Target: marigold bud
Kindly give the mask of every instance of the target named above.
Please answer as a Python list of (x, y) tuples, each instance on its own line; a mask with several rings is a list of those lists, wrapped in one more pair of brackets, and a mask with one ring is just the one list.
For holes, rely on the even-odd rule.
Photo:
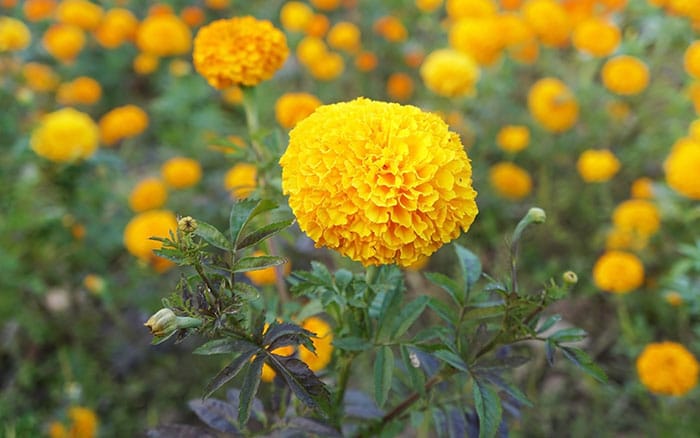
[(536, 207), (533, 207), (528, 210), (527, 216), (530, 220), (531, 223), (540, 224), (545, 222), (546, 218), (546, 214), (544, 210), (540, 208)]
[(577, 283), (578, 281), (578, 277), (576, 273), (572, 271), (567, 271), (562, 274), (562, 278), (564, 282), (565, 283), (569, 285), (573, 285)]
[(196, 220), (190, 216), (185, 216), (187, 217), (180, 218), (178, 222), (178, 229), (184, 233), (193, 233), (197, 229), (198, 225)]
[(177, 318), (175, 314), (171, 309), (163, 308), (150, 317), (144, 325), (144, 326), (148, 327), (152, 335), (159, 337), (165, 336), (177, 330)]

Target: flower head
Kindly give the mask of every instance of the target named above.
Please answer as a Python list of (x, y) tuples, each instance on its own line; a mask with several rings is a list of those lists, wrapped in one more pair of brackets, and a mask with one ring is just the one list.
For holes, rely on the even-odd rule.
[(684, 57), (684, 68), (687, 73), (696, 79), (700, 79), (700, 39), (692, 43), (686, 50)]
[(591, 17), (578, 24), (574, 30), (572, 38), (573, 43), (576, 48), (581, 51), (595, 57), (602, 57), (610, 55), (616, 49), (620, 42), (621, 37), (619, 28), (610, 22), (600, 17)]
[(282, 168), (282, 186), (301, 228), (320, 246), (326, 246), (366, 265), (396, 263), (406, 266), (433, 252), (468, 229), (478, 212), (475, 200), (476, 194), (471, 185), (471, 165), (459, 139), (437, 115), (426, 113), (415, 107), (358, 98), (354, 101), (322, 106), (296, 126), (290, 133), (290, 143), (280, 162)]
[(2, 16), (0, 19), (0, 53), (8, 51), (19, 51), (29, 46), (31, 39), (31, 34), (29, 29), (22, 21), (10, 17)]
[(477, 64), (469, 55), (450, 49), (440, 49), (427, 56), (420, 69), (420, 74), (427, 88), (439, 95), (450, 97), (469, 96), (474, 94), (475, 90), (475, 86), (480, 76), (480, 70)]
[(228, 170), (224, 177), (224, 186), (231, 193), (234, 198), (241, 199), (247, 198), (255, 189), (257, 186), (257, 168), (255, 165), (247, 163), (238, 163)]
[(492, 186), (499, 195), (512, 200), (519, 200), (529, 195), (532, 189), (532, 180), (528, 172), (522, 168), (510, 162), (500, 162), (491, 167), (489, 174), (489, 180)]
[(41, 92), (45, 92), (53, 90), (59, 85), (59, 78), (55, 71), (50, 66), (34, 62), (27, 62), (22, 69), (22, 74), (26, 82), (28, 87), (34, 91)]
[(322, 102), (314, 95), (307, 93), (286, 93), (277, 100), (275, 107), (275, 115), (278, 122), (281, 126), (287, 129), (291, 129), (300, 121), (312, 113)]
[(99, 25), (103, 15), (103, 11), (102, 7), (87, 0), (62, 0), (59, 4), (56, 11), (56, 17), (59, 22), (76, 26), (86, 30), (93, 30)]
[(641, 261), (633, 254), (622, 251), (612, 250), (603, 254), (596, 262), (593, 269), (593, 276), (594, 282), (598, 288), (607, 292), (616, 293), (627, 293), (641, 286), (644, 281), (644, 268)]
[(414, 82), (410, 75), (402, 72), (390, 74), (387, 80), (386, 88), (387, 94), (392, 100), (401, 102), (410, 99), (414, 91)]
[(292, 32), (300, 32), (304, 30), (311, 20), (314, 14), (312, 9), (305, 3), (298, 1), (286, 1), (280, 11), (280, 22), (285, 29)]
[(80, 28), (73, 25), (57, 23), (49, 27), (44, 34), (42, 41), (44, 46), (49, 53), (61, 62), (68, 63), (74, 61), (84, 46), (86, 41), (85, 32)]
[(449, 34), (449, 41), (451, 46), (457, 50), (468, 55), (479, 64), (486, 66), (494, 64), (500, 57), (502, 50), (506, 44), (503, 36), (501, 23), (498, 17), (490, 17), (470, 18), (463, 18), (457, 21), (451, 28)]
[(83, 407), (76, 406), (69, 409), (68, 415), (72, 423), (69, 436), (73, 437), (88, 438), (93, 438), (97, 436), (98, 422), (98, 418), (95, 412), (91, 409)]
[(104, 16), (102, 21), (97, 29), (95, 29), (95, 38), (102, 46), (109, 49), (118, 47), (126, 41), (133, 40), (135, 36), (139, 26), (138, 20), (130, 10), (121, 8), (115, 8), (107, 11)]
[(82, 76), (63, 84), (57, 89), (57, 101), (63, 105), (79, 104), (90, 105), (96, 103), (100, 98), (102, 94), (102, 88), (99, 82), (92, 78), (86, 76)]
[(289, 52), (285, 35), (266, 20), (258, 20), (251, 16), (217, 20), (201, 28), (197, 34), (194, 43), (193, 60), (195, 68), (214, 88), (223, 89), (235, 84), (253, 86), (264, 80), (271, 78), (283, 64)]
[(188, 26), (178, 16), (171, 14), (163, 14), (161, 15), (151, 15), (144, 19), (139, 26), (136, 35), (136, 45), (143, 52), (160, 57), (176, 55), (181, 55), (189, 52), (191, 47), (192, 39), (191, 32)]
[(621, 228), (629, 230), (636, 234), (643, 236), (649, 236), (654, 234), (660, 228), (660, 214), (658, 209), (651, 201), (640, 199), (632, 199), (623, 202), (614, 209), (612, 219), (615, 226)]
[(129, 205), (133, 212), (140, 212), (155, 209), (162, 207), (168, 197), (166, 185), (160, 179), (151, 177), (141, 180), (132, 190), (129, 196)]
[(350, 22), (346, 22), (342, 21), (335, 24), (330, 30), (327, 37), (328, 42), (331, 47), (351, 53), (355, 52), (360, 48), (361, 42), (361, 36), (360, 29), (354, 24)]
[(664, 342), (648, 344), (637, 359), (636, 366), (639, 377), (642, 383), (652, 392), (663, 395), (680, 396), (684, 395), (696, 386), (700, 367), (694, 355), (682, 345), (674, 342)]
[(174, 157), (165, 162), (161, 167), (161, 174), (167, 185), (173, 188), (180, 189), (188, 188), (198, 183), (202, 175), (202, 169), (200, 163), (196, 160), (184, 157)]
[(139, 107), (131, 104), (118, 107), (111, 110), (102, 116), (99, 121), (100, 132), (101, 140), (107, 145), (112, 145), (124, 139), (134, 137), (145, 131), (149, 123), (149, 118), (146, 112)]
[(530, 139), (530, 131), (526, 126), (514, 125), (508, 125), (501, 128), (498, 133), (496, 141), (498, 145), (502, 150), (513, 153), (518, 152), (524, 149), (528, 146)]
[(700, 143), (689, 138), (683, 138), (676, 142), (664, 163), (664, 170), (667, 184), (673, 189), (684, 196), (696, 200), (700, 199), (700, 178), (698, 178), (698, 169), (700, 169)]
[(596, 183), (609, 181), (620, 169), (620, 163), (616, 156), (608, 149), (598, 150), (590, 149), (583, 152), (579, 157), (577, 164), (577, 168), (578, 172), (584, 181), (590, 183)]
[(521, 10), (523, 15), (536, 34), (539, 39), (544, 45), (552, 47), (564, 47), (569, 43), (569, 39), (572, 29), (572, 24), (568, 14), (561, 4), (555, 0), (529, 0), (523, 6)]
[(625, 55), (621, 55), (607, 61), (603, 66), (601, 73), (602, 80), (605, 87), (612, 92), (621, 95), (635, 95), (643, 91), (648, 85), (650, 80), (648, 67), (644, 62), (637, 58)]
[(163, 210), (151, 210), (140, 213), (131, 219), (124, 230), (124, 243), (127, 250), (137, 258), (154, 263), (157, 257), (152, 251), (158, 249), (162, 246), (161, 242), (149, 239), (152, 237), (160, 237), (164, 238), (169, 236), (169, 232), (177, 232), (177, 220), (175, 216), (171, 211)]
[(30, 142), (31, 148), (39, 155), (56, 162), (70, 162), (91, 157), (98, 147), (99, 133), (97, 126), (88, 115), (71, 108), (65, 108), (46, 115), (32, 134)]
[(300, 360), (306, 363), (312, 371), (316, 372), (326, 367), (330, 362), (332, 357), (333, 347), (332, 343), (333, 339), (333, 334), (330, 325), (324, 320), (318, 317), (314, 316), (303, 321), (301, 327), (315, 334), (311, 339), (316, 351), (312, 352), (302, 345), (299, 348), (299, 356)]
[(528, 96), (528, 107), (533, 117), (547, 130), (553, 132), (563, 132), (568, 130), (577, 122), (579, 111), (578, 104), (575, 96), (566, 85), (559, 79), (548, 77), (539, 80), (531, 87)]

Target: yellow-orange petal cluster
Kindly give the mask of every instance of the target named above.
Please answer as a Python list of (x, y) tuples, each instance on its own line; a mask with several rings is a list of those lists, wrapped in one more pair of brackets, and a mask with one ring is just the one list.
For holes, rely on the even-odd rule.
[(286, 129), (291, 129), (301, 120), (302, 120), (312, 113), (322, 102), (315, 96), (309, 93), (285, 93), (278, 99), (275, 105), (275, 116), (279, 124)]
[(644, 268), (642, 263), (637, 256), (631, 253), (615, 250), (611, 250), (603, 254), (596, 262), (593, 268), (593, 279), (596, 286), (603, 291), (614, 293), (628, 293), (640, 287), (644, 281)]
[(193, 55), (194, 68), (216, 89), (222, 89), (235, 85), (253, 86), (272, 77), (282, 66), (289, 52), (285, 35), (270, 22), (266, 20), (259, 20), (251, 16), (217, 20), (201, 28), (195, 37)]
[(422, 65), (420, 70), (420, 74), (427, 88), (437, 94), (448, 97), (469, 96), (475, 94), (475, 87), (480, 75), (480, 69), (474, 60), (468, 55), (452, 49), (441, 49), (431, 53), (425, 60)]
[(538, 80), (531, 88), (528, 95), (528, 107), (534, 119), (538, 122), (546, 129), (555, 133), (567, 131), (577, 122), (579, 113), (578, 103), (575, 96), (567, 86), (561, 80), (550, 77)]
[(532, 190), (532, 180), (528, 172), (524, 169), (510, 162), (500, 162), (491, 167), (489, 171), (489, 181), (491, 185), (499, 195), (505, 198), (513, 200), (519, 200), (529, 195)]
[(478, 211), (475, 200), (476, 193), (471, 184), (471, 165), (458, 136), (437, 116), (414, 107), (359, 98), (352, 101), (318, 107), (313, 114), (300, 122), (290, 133), (289, 146), (281, 159), (283, 192), (289, 195), (289, 204), (301, 227), (319, 246), (326, 246), (366, 265), (395, 263), (407, 266), (432, 253), (470, 227)]
[(20, 20), (10, 17), (0, 16), (0, 53), (18, 51), (28, 47), (31, 41), (31, 34), (29, 28)]
[(175, 233), (177, 229), (177, 222), (175, 214), (167, 210), (150, 210), (138, 214), (129, 221), (124, 230), (123, 240), (126, 248), (131, 254), (144, 261), (154, 262), (157, 257), (152, 251), (158, 249), (162, 246), (161, 242), (149, 239), (152, 237), (169, 237), (169, 231)]
[(640, 93), (646, 89), (649, 83), (650, 79), (649, 69), (645, 63), (639, 59), (628, 55), (621, 55), (607, 61), (603, 66), (601, 73), (602, 82), (605, 87), (612, 92), (621, 95), (635, 95)]
[(160, 14), (156, 15), (151, 15), (144, 19), (138, 27), (136, 34), (136, 45), (143, 52), (160, 57), (186, 54), (190, 51), (192, 40), (192, 35), (190, 30), (186, 23), (177, 16), (172, 14)]
[(636, 361), (636, 368), (641, 382), (651, 392), (662, 395), (681, 396), (687, 393), (696, 386), (700, 369), (700, 365), (694, 355), (679, 343), (667, 341), (666, 342), (652, 343), (646, 346)]
[(700, 169), (700, 143), (687, 137), (676, 142), (664, 163), (664, 169), (666, 182), (672, 189), (686, 197), (696, 200), (700, 199), (700, 178), (698, 178), (698, 169)]
[(195, 159), (183, 157), (174, 157), (165, 162), (161, 167), (161, 174), (166, 184), (170, 187), (177, 189), (182, 189), (191, 187), (197, 184), (200, 180), (202, 176), (202, 169), (200, 163)]
[(577, 170), (583, 180), (589, 183), (597, 183), (609, 181), (619, 170), (621, 165), (619, 160), (610, 150), (604, 149), (600, 150), (588, 149), (581, 154), (577, 161)]
[(496, 140), (498, 147), (507, 152), (515, 153), (527, 148), (530, 140), (530, 131), (526, 126), (516, 125), (506, 125), (499, 130)]
[(138, 106), (129, 104), (115, 108), (102, 116), (99, 122), (100, 136), (103, 143), (107, 145), (112, 145), (124, 139), (134, 137), (145, 131), (149, 123), (149, 118), (146, 112)]
[(39, 155), (52, 161), (59, 162), (70, 162), (91, 157), (98, 148), (99, 138), (99, 131), (97, 126), (90, 116), (72, 108), (65, 108), (45, 115), (39, 125), (32, 134), (30, 141), (31, 148)]
[(319, 371), (326, 367), (332, 359), (333, 347), (332, 343), (333, 339), (333, 335), (331, 327), (326, 321), (319, 317), (313, 316), (303, 321), (301, 327), (317, 335), (311, 338), (316, 351), (312, 352), (304, 346), (299, 346), (299, 359), (308, 365), (311, 370), (315, 372)]
[(64, 83), (58, 88), (56, 97), (57, 101), (63, 105), (71, 105), (76, 104), (91, 105), (99, 101), (102, 94), (102, 88), (99, 82), (92, 78), (85, 76), (81, 76), (69, 82)]
[(255, 165), (247, 163), (238, 163), (228, 170), (224, 177), (224, 186), (232, 195), (235, 199), (243, 199), (248, 197), (257, 187), (257, 168)]
[(137, 213), (162, 207), (165, 203), (168, 195), (166, 186), (160, 179), (151, 177), (142, 180), (132, 189), (128, 200), (131, 210)]
[(655, 204), (647, 200), (641, 199), (633, 199), (622, 202), (618, 205), (613, 212), (612, 220), (614, 225), (619, 228), (628, 230), (640, 236), (650, 236), (657, 232), (660, 226), (661, 219), (659, 211)]

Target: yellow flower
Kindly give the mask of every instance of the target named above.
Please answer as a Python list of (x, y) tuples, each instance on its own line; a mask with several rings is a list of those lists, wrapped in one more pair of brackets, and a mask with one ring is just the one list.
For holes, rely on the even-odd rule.
[(134, 39), (139, 26), (138, 20), (129, 9), (115, 8), (107, 11), (104, 16), (102, 21), (99, 26), (95, 31), (95, 37), (101, 46), (108, 48), (116, 48), (126, 41), (130, 41)]
[(200, 7), (196, 6), (187, 6), (181, 10), (180, 15), (181, 19), (191, 28), (195, 28), (202, 24), (205, 20), (206, 16), (204, 12)]
[(524, 17), (535, 33), (543, 45), (554, 47), (564, 47), (568, 44), (570, 35), (572, 30), (572, 23), (565, 9), (556, 0), (530, 0), (523, 5), (521, 10)]
[(54, 24), (47, 29), (43, 36), (42, 42), (47, 51), (54, 57), (60, 61), (66, 63), (73, 62), (85, 44), (85, 35), (83, 30), (76, 26), (64, 24)]
[(132, 190), (128, 200), (130, 208), (135, 212), (139, 212), (156, 209), (162, 207), (167, 199), (167, 189), (163, 181), (157, 178), (147, 178), (140, 181)]
[(605, 19), (598, 17), (591, 17), (578, 24), (574, 30), (572, 38), (573, 45), (579, 50), (595, 57), (604, 57), (613, 53), (620, 43), (621, 36), (619, 28)]
[(404, 266), (410, 265), (422, 256), (430, 254), (469, 228), (478, 211), (475, 201), (476, 193), (471, 185), (471, 165), (458, 136), (435, 114), (426, 113), (415, 107), (358, 98), (354, 101), (322, 106), (296, 126), (290, 133), (289, 146), (281, 159), (283, 192), (289, 195), (289, 204), (302, 229), (319, 246), (326, 246), (366, 265), (394, 263)]
[(289, 52), (285, 35), (266, 20), (258, 20), (251, 16), (217, 20), (201, 28), (195, 37), (193, 59), (195, 68), (214, 88), (223, 89), (235, 84), (253, 86), (272, 77), (283, 64)]
[(161, 57), (186, 54), (190, 51), (192, 35), (188, 26), (177, 16), (170, 14), (164, 14), (162, 15), (152, 15), (145, 18), (139, 26), (136, 35), (136, 44), (140, 51), (156, 56)]
[(160, 59), (156, 56), (148, 53), (140, 53), (134, 58), (132, 66), (135, 72), (141, 75), (145, 75), (149, 74), (153, 72), (158, 68)]
[(700, 200), (700, 178), (698, 178), (698, 169), (700, 169), (700, 143), (689, 138), (683, 138), (676, 142), (663, 165), (667, 184), (673, 189), (684, 196), (696, 200)]
[(532, 181), (528, 172), (524, 169), (510, 162), (501, 162), (492, 166), (489, 172), (489, 180), (491, 185), (500, 196), (513, 200), (518, 200), (530, 195), (532, 188)]
[(320, 10), (329, 11), (336, 9), (339, 7), (341, 0), (310, 0), (310, 3), (316, 8)]
[(166, 184), (171, 187), (177, 189), (182, 189), (191, 187), (198, 183), (202, 176), (202, 169), (200, 163), (196, 160), (184, 157), (174, 157), (165, 162), (161, 167), (161, 174)]
[[(276, 281), (277, 275), (276, 267), (268, 267), (268, 268), (244, 272), (244, 275), (254, 284), (258, 286), (270, 285), (274, 285)], [(288, 275), (291, 271), (291, 263), (287, 262), (282, 267), (284, 275)], [(256, 257), (268, 255), (261, 251), (255, 251), (252, 256)]]
[(420, 74), (427, 88), (437, 94), (448, 97), (470, 96), (475, 93), (475, 86), (480, 76), (480, 69), (474, 60), (466, 54), (450, 49), (441, 49), (433, 52), (427, 56), (420, 70)]
[(68, 432), (65, 426), (61, 423), (57, 421), (54, 421), (49, 424), (48, 433), (49, 438), (69, 438)]
[(0, 53), (11, 51), (18, 51), (28, 47), (31, 42), (31, 34), (29, 28), (21, 21), (12, 17), (0, 16)]
[(323, 37), (327, 33), (330, 26), (330, 21), (328, 17), (322, 14), (314, 14), (307, 25), (304, 30), (307, 36), (312, 37), (319, 38)]
[(418, 9), (423, 12), (433, 12), (443, 4), (443, 0), (415, 0), (415, 4)]
[(284, 93), (277, 101), (275, 105), (275, 115), (278, 122), (281, 126), (287, 129), (291, 129), (301, 120), (302, 120), (312, 113), (322, 102), (314, 95), (307, 93)]
[(506, 152), (515, 153), (527, 148), (530, 140), (530, 131), (526, 126), (514, 125), (508, 125), (501, 128), (498, 133), (496, 141), (499, 147)]
[(380, 18), (374, 23), (373, 27), (374, 31), (385, 38), (388, 42), (400, 42), (406, 40), (408, 32), (402, 22), (395, 16), (389, 15)]
[(503, 38), (501, 22), (497, 17), (484, 17), (482, 18), (463, 18), (456, 22), (451, 28), (449, 32), (449, 38), (450, 46), (470, 56), (481, 65), (487, 66), (493, 64), (500, 58), (501, 52), (506, 43)]
[(23, 12), (28, 21), (35, 22), (49, 18), (53, 15), (57, 5), (56, 0), (25, 0), (23, 3)]
[(230, 0), (205, 0), (205, 4), (208, 8), (216, 10), (222, 10), (228, 8), (230, 4)]
[(700, 79), (700, 40), (696, 40), (688, 47), (684, 55), (684, 68), (687, 73), (691, 76), (696, 79)]
[(94, 30), (99, 25), (103, 15), (103, 9), (98, 5), (86, 0), (62, 0), (59, 4), (56, 13), (56, 17), (59, 22), (79, 27), (85, 30)]
[(332, 330), (329, 324), (321, 318), (315, 316), (306, 319), (302, 322), (301, 327), (317, 335), (311, 338), (316, 351), (315, 354), (303, 346), (299, 346), (299, 359), (308, 365), (311, 370), (315, 372), (319, 371), (326, 367), (330, 362), (332, 358), (333, 347), (332, 343), (333, 339), (333, 335)]
[(687, 393), (696, 386), (700, 367), (694, 355), (679, 343), (664, 341), (666, 342), (652, 343), (648, 344), (637, 359), (636, 364), (637, 372), (643, 385), (652, 392), (660, 395), (681, 396)]
[(387, 80), (387, 94), (392, 100), (399, 101), (405, 101), (410, 99), (414, 91), (414, 84), (412, 79), (407, 73), (392, 73)]
[(96, 295), (99, 295), (105, 290), (106, 286), (105, 280), (101, 276), (94, 274), (89, 274), (84, 277), (83, 281), (83, 285), (87, 290)]
[(88, 115), (71, 108), (65, 108), (45, 115), (39, 125), (32, 134), (30, 142), (31, 148), (39, 155), (52, 161), (59, 162), (70, 162), (91, 157), (97, 151), (99, 134), (98, 127)]
[(528, 95), (528, 107), (533, 117), (547, 130), (556, 133), (565, 131), (574, 126), (578, 119), (579, 110), (577, 101), (575, 96), (563, 82), (555, 78), (548, 77), (538, 80), (531, 88)]
[(169, 237), (169, 232), (177, 233), (177, 220), (175, 216), (171, 211), (165, 210), (150, 210), (138, 214), (131, 219), (125, 228), (123, 238), (126, 249), (133, 255), (142, 260), (155, 263), (155, 259), (159, 258), (152, 251), (161, 248), (161, 242), (149, 239), (152, 237)]
[(640, 287), (644, 281), (644, 268), (641, 261), (633, 254), (622, 251), (611, 250), (604, 253), (596, 262), (593, 268), (593, 279), (596, 286), (604, 291), (614, 293), (627, 293)]
[(232, 196), (238, 199), (242, 199), (246, 198), (254, 191), (257, 186), (257, 168), (255, 165), (246, 163), (239, 163), (234, 166), (225, 174), (224, 181), (224, 187), (231, 192)]
[(360, 39), (361, 35), (359, 28), (352, 23), (342, 21), (335, 24), (330, 30), (327, 36), (328, 43), (331, 47), (353, 53), (357, 51), (360, 47), (361, 43)]
[(70, 82), (64, 83), (58, 88), (56, 98), (59, 103), (63, 105), (82, 104), (87, 105), (91, 105), (99, 101), (102, 94), (101, 84), (94, 79), (86, 76), (81, 76)]
[(620, 250), (627, 251), (625, 250), (639, 251), (645, 248), (648, 243), (648, 236), (640, 234), (629, 228), (625, 227), (613, 227), (608, 233), (606, 237), (605, 248), (608, 250)]
[(700, 142), (700, 119), (696, 119), (689, 125), (688, 132), (689, 137), (693, 140), (697, 142)]
[(34, 62), (29, 62), (24, 65), (22, 69), (22, 74), (31, 90), (39, 92), (45, 92), (53, 90), (59, 85), (59, 77), (49, 66)]
[(355, 65), (358, 70), (362, 72), (368, 72), (373, 70), (377, 67), (378, 63), (377, 56), (373, 53), (368, 51), (363, 51), (356, 56), (355, 61)]
[(632, 199), (621, 203), (614, 209), (612, 219), (615, 226), (621, 228), (630, 230), (635, 233), (644, 236), (650, 236), (657, 232), (660, 226), (660, 214), (657, 208), (652, 202), (641, 199)]
[(634, 57), (625, 55), (621, 55), (607, 61), (602, 68), (601, 75), (604, 86), (612, 92), (621, 95), (634, 95), (639, 93), (646, 89), (649, 83), (649, 70), (645, 63)]
[(93, 438), (97, 435), (98, 419), (94, 411), (88, 408), (76, 406), (71, 408), (68, 413), (68, 417), (71, 419), (72, 423), (69, 434), (70, 437), (79, 438)]
[(282, 7), (280, 11), (280, 21), (282, 25), (286, 30), (294, 32), (300, 32), (304, 30), (311, 20), (314, 14), (311, 8), (303, 2), (297, 1), (287, 1)]
[(610, 151), (606, 149), (600, 150), (589, 149), (583, 152), (579, 157), (577, 163), (577, 171), (585, 182), (592, 183), (607, 182), (620, 170), (620, 163), (616, 156)]
[(448, 17), (453, 20), (457, 20), (463, 18), (475, 18), (486, 17), (496, 15), (497, 11), (497, 7), (493, 0), (447, 0), (445, 7)]
[(640, 177), (633, 181), (631, 188), (631, 197), (639, 199), (649, 199), (653, 198), (653, 179), (646, 177)]
[(315, 60), (308, 65), (309, 70), (313, 77), (322, 81), (330, 81), (336, 78), (342, 74), (345, 68), (345, 63), (343, 58), (340, 54), (333, 52), (326, 52), (323, 57)]
[(145, 131), (149, 123), (149, 118), (146, 112), (137, 106), (131, 104), (115, 108), (103, 115), (99, 121), (100, 135), (102, 142), (108, 145), (112, 145), (124, 139), (134, 137)]
[(300, 41), (296, 49), (296, 55), (300, 62), (305, 65), (308, 66), (317, 61), (322, 62), (322, 59), (328, 54), (328, 49), (325, 43), (320, 38), (307, 36)]

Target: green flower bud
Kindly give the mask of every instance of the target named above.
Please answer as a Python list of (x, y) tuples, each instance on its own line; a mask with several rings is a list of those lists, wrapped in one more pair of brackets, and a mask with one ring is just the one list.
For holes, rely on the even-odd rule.
[(196, 220), (190, 216), (185, 216), (187, 217), (180, 218), (178, 222), (178, 229), (182, 232), (188, 234), (193, 232), (197, 229), (198, 225)]
[(572, 285), (577, 283), (578, 282), (578, 278), (576, 273), (572, 271), (567, 271), (562, 274), (562, 278), (565, 284)]
[(544, 210), (540, 208), (536, 207), (531, 207), (526, 216), (529, 220), (530, 223), (541, 224), (545, 222), (546, 218), (546, 214)]
[(178, 329), (177, 317), (171, 309), (163, 308), (150, 317), (144, 325), (149, 328), (152, 334), (157, 337), (161, 337), (166, 336)]

